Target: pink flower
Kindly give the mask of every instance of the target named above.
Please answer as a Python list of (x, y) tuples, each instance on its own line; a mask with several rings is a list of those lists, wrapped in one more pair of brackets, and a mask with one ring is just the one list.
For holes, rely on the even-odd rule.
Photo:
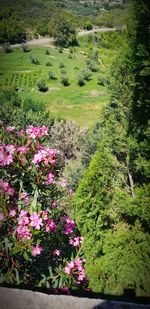
[(32, 254), (31, 252), (32, 256), (33, 256), (36, 257), (34, 256), (40, 255), (41, 251), (42, 253), (43, 248), (41, 246), (37, 245), (34, 247), (32, 245)]
[(6, 126), (6, 130), (5, 128), (6, 132), (10, 133), (8, 132), (13, 132), (15, 128), (14, 126), (8, 126), (7, 128)]
[(29, 125), (26, 129), (26, 133), (28, 136), (29, 137), (33, 139), (37, 138), (41, 138), (41, 137), (49, 135), (48, 134), (48, 127), (44, 126), (40, 127), (34, 127), (31, 125)]
[(48, 219), (46, 225), (46, 229), (45, 227), (46, 232), (54, 232), (56, 229), (56, 224), (52, 219)]
[(64, 269), (65, 273), (70, 274), (75, 265), (73, 261), (70, 262), (69, 263), (68, 261), (67, 266), (66, 265)]
[(0, 213), (0, 221), (3, 221), (4, 220), (4, 216), (3, 213)]
[(65, 179), (64, 179), (59, 182), (59, 183), (61, 187), (65, 188), (67, 185), (67, 183)]
[(0, 180), (0, 192), (1, 192), (7, 195), (12, 196), (14, 193), (15, 192), (13, 188), (11, 187), (10, 187), (9, 183), (4, 181), (1, 179)]
[(55, 182), (54, 179), (54, 174), (51, 172), (49, 172), (47, 176), (47, 179), (46, 184), (51, 184)]
[(42, 220), (39, 215), (38, 213), (34, 212), (30, 217), (31, 223), (30, 221), (30, 226), (35, 227), (35, 229), (40, 230), (40, 227), (43, 226)]
[(56, 248), (53, 252), (53, 255), (56, 256), (60, 256), (61, 251), (57, 249)]
[(18, 146), (17, 151), (21, 154), (26, 154), (28, 150), (28, 149), (27, 145), (19, 147)]
[(51, 165), (55, 164), (56, 160), (56, 155), (58, 152), (58, 151), (54, 149), (51, 149), (48, 147), (40, 149), (39, 150), (35, 155), (34, 153), (34, 159), (33, 157), (32, 163), (37, 164), (38, 164), (42, 162), (43, 162), (46, 164), (44, 165), (53, 164)]
[(53, 201), (51, 205), (52, 209), (56, 209), (58, 205), (56, 201)]
[(28, 197), (26, 192), (22, 192), (19, 194), (19, 198), (22, 200), (23, 200), (24, 203), (28, 203), (30, 200), (30, 198)]
[(18, 131), (18, 135), (17, 133), (18, 137), (22, 137), (24, 134), (23, 130)]
[(46, 221), (47, 221), (48, 217), (48, 211), (47, 210), (43, 210), (40, 212), (40, 216), (41, 215), (43, 220)]
[(75, 222), (67, 216), (64, 216), (61, 221), (65, 221), (66, 223), (64, 225), (64, 229), (63, 230), (64, 234), (68, 234), (66, 235), (72, 234), (76, 226)]
[(75, 247), (77, 247), (81, 245), (83, 241), (83, 237), (82, 236), (80, 237), (76, 237), (72, 239), (69, 240), (69, 243)]
[(15, 150), (15, 146), (10, 144), (4, 144), (0, 146), (0, 165), (3, 166), (8, 165), (13, 162), (13, 155)]
[(12, 209), (11, 211), (10, 209), (9, 216), (11, 217), (15, 217), (16, 215), (16, 210)]
[(27, 240), (28, 240), (32, 237), (32, 233), (30, 231), (27, 226), (18, 225), (18, 226), (16, 230), (19, 238), (23, 238)]

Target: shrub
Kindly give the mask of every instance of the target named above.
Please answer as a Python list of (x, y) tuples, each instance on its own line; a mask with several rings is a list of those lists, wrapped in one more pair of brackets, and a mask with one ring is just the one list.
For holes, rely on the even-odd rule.
[(66, 75), (62, 75), (61, 79), (61, 83), (65, 86), (69, 86), (70, 84), (68, 77)]
[(23, 52), (30, 52), (31, 49), (30, 49), (28, 45), (23, 44), (22, 47)]
[(82, 75), (85, 81), (90, 81), (91, 79), (91, 71), (87, 68), (85, 69), (83, 69), (81, 73), (81, 77)]
[(84, 287), (86, 283), (85, 279), (84, 268), (85, 260), (80, 258), (81, 246), (84, 239), (78, 235), (75, 222), (71, 219), (60, 205), (62, 193), (67, 196), (69, 194), (65, 180), (60, 178), (60, 172), (63, 161), (62, 155), (57, 150), (44, 145), (44, 141), (48, 135), (48, 128), (44, 126), (40, 127), (34, 127), (30, 125), (23, 130), (15, 131), (14, 127), (1, 127), (3, 137), (0, 150), (1, 158), (0, 163), (1, 169), (0, 190), (1, 194), (0, 199), (0, 223), (1, 233), (0, 238), (1, 260), (1, 283), (37, 287), (43, 286), (52, 288), (75, 287)]
[(98, 72), (99, 70), (97, 66), (95, 64), (93, 60), (88, 60), (87, 63), (89, 69), (93, 72)]
[(48, 90), (48, 86), (46, 84), (45, 80), (42, 80), (38, 81), (37, 85), (39, 89), (40, 92), (47, 92)]
[(49, 50), (47, 49), (46, 48), (45, 54), (48, 55), (50, 54)]
[(63, 47), (60, 46), (58, 50), (60, 52), (58, 53), (63, 53)]
[(67, 72), (66, 71), (63, 67), (61, 70), (61, 74), (64, 75), (66, 75)]
[(64, 63), (61, 62), (59, 65), (59, 67), (60, 69), (65, 67)]
[(85, 85), (85, 81), (84, 76), (80, 76), (82, 75), (78, 76), (77, 83), (79, 86), (84, 86)]
[(52, 66), (52, 64), (49, 60), (47, 63), (46, 61), (46, 66)]
[(53, 80), (57, 80), (57, 78), (55, 74), (51, 71), (51, 72), (48, 73), (48, 75), (49, 79)]
[(107, 82), (108, 81), (104, 78), (100, 76), (97, 78), (97, 84), (99, 85), (106, 86)]
[(34, 59), (31, 55), (30, 59), (31, 57), (31, 63), (35, 64), (36, 65), (40, 65), (40, 63), (39, 59), (35, 58)]
[(11, 53), (13, 51), (9, 42), (7, 42), (3, 44), (3, 49), (5, 53)]
[(92, 22), (90, 20), (86, 21), (86, 22), (84, 26), (84, 29), (88, 30), (92, 30), (93, 28)]

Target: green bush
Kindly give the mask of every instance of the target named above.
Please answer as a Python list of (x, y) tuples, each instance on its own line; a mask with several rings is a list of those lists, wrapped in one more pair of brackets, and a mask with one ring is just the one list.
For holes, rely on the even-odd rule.
[(37, 82), (37, 86), (38, 86), (40, 92), (47, 92), (48, 90), (48, 86), (46, 84), (45, 80), (41, 80)]
[(24, 53), (29, 52), (30, 52), (31, 49), (30, 49), (28, 45), (23, 44), (22, 47), (23, 52), (26, 52)]
[(48, 55), (50, 54), (49, 50), (47, 49), (46, 48), (45, 54)]
[(84, 76), (80, 76), (82, 75), (78, 76), (77, 83), (79, 86), (84, 86), (85, 85), (85, 81)]
[(69, 86), (70, 84), (68, 77), (66, 75), (62, 75), (61, 79), (61, 83), (65, 86)]
[(11, 53), (13, 51), (9, 42), (7, 42), (3, 44), (3, 49), (5, 53)]
[(49, 72), (48, 75), (49, 79), (53, 80), (57, 80), (57, 79), (56, 75), (52, 72)]
[(52, 66), (52, 64), (49, 60), (47, 63), (46, 61), (46, 66)]

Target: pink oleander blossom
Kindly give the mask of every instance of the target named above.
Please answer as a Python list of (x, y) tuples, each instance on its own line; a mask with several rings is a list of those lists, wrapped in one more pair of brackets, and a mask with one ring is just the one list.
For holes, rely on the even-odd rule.
[(60, 256), (61, 252), (61, 250), (57, 249), (56, 248), (53, 252), (53, 255), (56, 256)]
[(11, 211), (10, 209), (9, 216), (9, 217), (13, 217), (12, 218), (16, 216), (16, 211), (17, 210), (13, 209)]
[(64, 179), (62, 179), (59, 183), (61, 187), (65, 188), (67, 185), (67, 181)]
[(40, 230), (41, 226), (43, 226), (42, 219), (43, 218), (40, 218), (39, 214), (36, 212), (34, 212), (30, 217), (31, 222), (30, 223), (29, 225), (33, 227), (35, 227), (35, 229)]
[(46, 210), (41, 210), (40, 212), (41, 218), (42, 216), (43, 221), (47, 221), (48, 217), (48, 211)]
[(40, 255), (43, 249), (41, 246), (38, 245), (34, 246), (36, 247), (32, 246), (32, 254), (31, 252), (32, 256), (36, 257), (34, 256)]
[(26, 133), (28, 136), (29, 137), (33, 139), (38, 138), (42, 138), (43, 136), (47, 136), (48, 134), (48, 127), (44, 126), (44, 125), (41, 127), (34, 127), (31, 125), (29, 125), (26, 129)]
[(75, 237), (69, 240), (69, 244), (73, 245), (74, 247), (78, 247), (82, 244), (83, 240), (83, 239), (82, 235), (81, 237)]
[(29, 149), (27, 145), (19, 147), (18, 146), (17, 151), (18, 151), (20, 155), (25, 154), (27, 153)]
[(3, 213), (0, 213), (0, 222), (4, 220), (4, 216)]
[(46, 184), (51, 184), (55, 182), (54, 178), (54, 174), (51, 172), (49, 172), (47, 176)]
[(32, 233), (31, 232), (27, 226), (18, 225), (17, 229), (16, 230), (17, 234), (19, 238), (23, 238), (27, 240), (28, 240), (32, 237)]
[(64, 222), (65, 222), (63, 232), (64, 234), (68, 235), (72, 234), (76, 226), (75, 222), (73, 222), (75, 221), (71, 219), (67, 216), (66, 216), (64, 217), (63, 217), (61, 221)]
[(53, 201), (51, 204), (51, 208), (54, 209), (56, 209), (58, 205), (56, 201)]
[(48, 219), (46, 223), (46, 229), (45, 227), (46, 232), (54, 232), (56, 229), (56, 224), (52, 219)]
[(28, 203), (30, 200), (30, 199), (27, 194), (26, 192), (21, 192), (19, 195), (19, 199), (23, 200), (24, 203)]
[(81, 284), (79, 283), (85, 280), (85, 273), (83, 265), (85, 263), (85, 259), (82, 259), (78, 258), (73, 261), (69, 262), (68, 262), (64, 269), (65, 273), (69, 275), (77, 277), (78, 283)]
[(33, 157), (32, 163), (37, 164), (41, 163), (42, 162), (46, 165), (51, 164), (52, 164), (52, 165), (56, 163), (56, 156), (58, 152), (58, 151), (54, 149), (50, 149), (49, 147), (46, 147), (41, 149), (35, 154), (34, 155), (34, 159)]
[(13, 162), (14, 157), (13, 156), (15, 150), (15, 146), (10, 144), (4, 144), (0, 146), (0, 166), (4, 166), (8, 165)]
[(7, 128), (6, 126), (6, 130), (5, 128), (6, 132), (10, 133), (14, 131), (15, 129), (15, 127), (13, 126), (8, 126)]
[(4, 195), (12, 196), (15, 192), (15, 190), (10, 186), (8, 182), (4, 181), (1, 179), (0, 180), (0, 192), (6, 194)]

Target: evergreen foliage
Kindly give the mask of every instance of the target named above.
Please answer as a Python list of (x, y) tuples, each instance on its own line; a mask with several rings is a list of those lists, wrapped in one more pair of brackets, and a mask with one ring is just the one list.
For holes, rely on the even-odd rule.
[[(149, 130), (148, 125), (149, 81), (149, 60), (150, 52), (149, 45), (150, 5), (147, 0), (142, 1), (138, 0), (134, 4), (135, 19), (133, 25), (128, 31), (128, 36), (129, 46), (126, 45), (125, 52), (117, 60), (112, 68), (111, 79), (111, 100), (99, 125), (96, 131), (96, 137), (94, 141), (89, 142), (88, 146), (91, 151), (91, 155), (96, 148), (99, 141), (98, 149), (91, 162), (80, 183), (75, 196), (75, 216), (80, 230), (85, 238), (84, 246), (84, 250), (87, 261), (86, 271), (90, 281), (90, 286), (93, 291), (109, 294), (120, 295), (127, 289), (135, 290), (136, 296), (150, 296), (150, 286), (149, 282), (150, 272), (149, 248), (150, 240), (150, 216), (149, 218), (150, 207), (148, 155), (149, 148), (148, 143), (148, 134)], [(83, 159), (87, 165), (91, 156)]]

